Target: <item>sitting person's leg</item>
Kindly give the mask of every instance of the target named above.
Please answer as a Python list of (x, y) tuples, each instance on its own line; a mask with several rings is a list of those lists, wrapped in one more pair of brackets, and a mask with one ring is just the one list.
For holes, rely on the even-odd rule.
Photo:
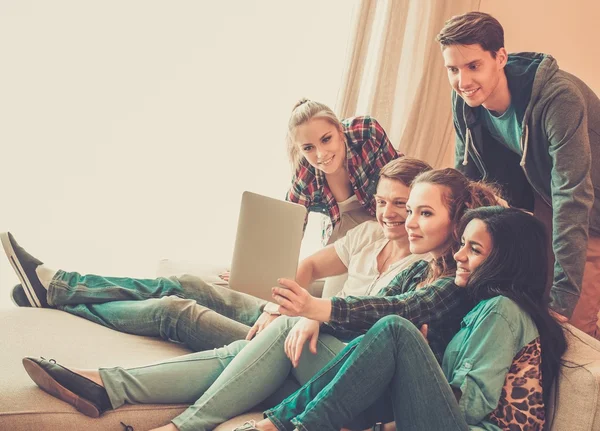
[(344, 347), (344, 343), (327, 334), (322, 334), (319, 338), (316, 356), (309, 352), (308, 348), (304, 349), (298, 369), (293, 369), (284, 349), (285, 340), (296, 322), (296, 318), (280, 317), (264, 330), (237, 355), (209, 389), (188, 409), (172, 421), (179, 430), (211, 429), (223, 422), (256, 406), (277, 390), (286, 380), (291, 373), (297, 379), (301, 379), (305, 376), (311, 376), (320, 369)]
[[(77, 273), (67, 273), (59, 270), (49, 286), (47, 299), (49, 303), (58, 307), (62, 306), (80, 304), (95, 304), (113, 301), (123, 301), (142, 300), (173, 295), (182, 298), (192, 300), (201, 305), (222, 315), (251, 327), (261, 314), (266, 301), (230, 289), (226, 287), (210, 284), (198, 277), (186, 275), (178, 278), (139, 279), (106, 277), (91, 275), (82, 276)], [(66, 306), (64, 311), (70, 311)]]
[(249, 341), (239, 340), (225, 347), (185, 355), (156, 364), (126, 369), (120, 367), (96, 370), (79, 370), (75, 368), (66, 368), (53, 361), (40, 358), (24, 358), (23, 363), (27, 372), (37, 385), (51, 394), (72, 405), (88, 416), (96, 417), (107, 410), (117, 408), (127, 403), (133, 404), (150, 403), (177, 403), (190, 404), (197, 400), (224, 370), (228, 364)]
[(2, 234), (0, 238), (9, 259), (22, 283), (24, 291), (32, 306), (61, 306), (81, 304), (95, 304), (116, 301), (142, 300), (173, 295), (193, 300), (206, 307), (234, 320), (250, 326), (258, 319), (266, 302), (245, 294), (233, 291), (228, 288), (207, 283), (199, 277), (190, 276), (150, 279), (137, 279), (122, 277), (105, 277), (94, 275), (82, 275), (76, 272), (54, 271), (44, 266), (42, 262), (23, 249), (10, 234)]
[(174, 296), (166, 297), (149, 299), (142, 301), (117, 301), (98, 304), (88, 304), (70, 305), (59, 308), (70, 313), (118, 331), (138, 335), (158, 337), (168, 341), (173, 341), (185, 344), (189, 348), (194, 351), (199, 351), (221, 347), (234, 341), (244, 339), (251, 327), (220, 314), (191, 300), (179, 298)]
[(194, 353), (175, 358), (156, 364), (126, 369), (120, 367), (99, 369), (99, 374), (114, 409), (126, 404), (182, 403), (191, 404), (200, 398), (221, 374), (235, 357), (250, 341), (239, 340), (221, 348)]
[[(248, 344), (231, 362), (205, 391), (203, 379), (200, 385), (191, 377), (195, 370), (185, 373), (185, 367), (196, 368), (196, 363), (176, 360), (177, 372), (170, 376), (170, 383), (174, 388), (184, 384), (189, 387), (185, 390), (197, 393), (203, 392), (196, 402), (173, 421), (179, 429), (209, 429), (255, 406), (277, 390), (290, 376), (291, 363), (284, 352), (284, 341), (297, 319), (281, 317), (277, 319)], [(118, 369), (102, 370), (102, 382), (108, 388), (124, 391), (120, 395), (116, 392), (110, 397), (125, 402), (171, 402), (171, 391), (163, 398), (164, 385), (154, 383), (157, 381), (164, 382), (163, 371), (159, 363), (154, 366), (139, 368), (135, 371)], [(299, 369), (305, 362), (308, 369), (320, 369), (343, 348), (344, 344), (330, 335), (323, 334), (318, 344), (317, 355), (312, 355), (307, 348), (301, 359)], [(79, 398), (85, 399), (87, 391), (81, 392), (77, 386), (65, 387)], [(231, 353), (231, 347), (235, 348), (246, 341), (241, 341), (214, 352)], [(83, 375), (97, 382), (98, 373), (85, 372)], [(42, 389), (49, 379), (34, 379)], [(137, 388), (145, 387), (142, 395), (138, 395)], [(50, 374), (50, 380), (58, 380), (58, 376)], [(70, 398), (58, 396), (65, 401), (73, 403)], [(132, 391), (137, 394), (134, 398), (127, 395)], [(48, 391), (57, 397), (57, 392)], [(76, 372), (77, 380), (82, 378)], [(301, 374), (309, 374), (306, 370)], [(128, 383), (123, 385), (125, 379)]]
[[(83, 275), (77, 272), (69, 272), (62, 270), (57, 270), (47, 286), (47, 299), (50, 306), (58, 307), (67, 305), (84, 304), (95, 304), (113, 301), (122, 301), (143, 300), (173, 295), (185, 297), (183, 287), (177, 278), (138, 279), (125, 277), (108, 277), (90, 274)], [(46, 288), (46, 284), (42, 279), (42, 283)]]
[[(353, 340), (333, 359), (324, 367), (315, 374), (305, 385), (300, 388), (286, 400), (282, 400), (273, 410), (279, 409), (286, 404), (291, 403), (282, 415), (284, 417), (288, 415), (288, 420), (303, 412), (308, 400), (315, 398), (334, 378), (360, 343), (363, 337), (362, 336)], [(388, 400), (381, 396), (369, 409), (366, 404), (363, 407), (364, 411), (353, 412), (352, 421), (352, 427), (356, 429), (366, 429), (371, 427), (373, 423), (380, 422), (393, 422), (393, 417), (392, 410)], [(268, 417), (272, 420), (282, 429), (292, 424), (283, 424), (281, 420), (269, 413)]]
[(310, 382), (278, 406), (266, 412), (266, 423), (271, 422), (280, 430), (291, 430), (295, 428), (310, 430), (338, 430), (351, 423), (354, 417), (376, 402), (391, 385), (394, 418), (398, 429), (423, 430), (467, 430), (468, 426), (461, 414), (455, 397), (439, 365), (421, 333), (413, 324), (397, 316), (390, 316), (382, 319), (365, 335), (357, 346), (350, 345)]

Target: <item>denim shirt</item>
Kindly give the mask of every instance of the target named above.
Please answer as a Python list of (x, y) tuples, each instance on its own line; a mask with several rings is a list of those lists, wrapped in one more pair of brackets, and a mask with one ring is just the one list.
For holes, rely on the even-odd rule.
[(481, 302), (464, 317), (459, 331), (450, 342), (444, 355), (442, 367), (450, 385), (461, 390), (462, 394), (459, 406), (471, 430), (487, 430), (502, 431), (496, 425), (486, 420), (489, 414), (497, 407), (506, 376), (514, 358), (523, 347), (539, 336), (537, 328), (530, 316), (511, 300), (503, 296), (498, 296)]

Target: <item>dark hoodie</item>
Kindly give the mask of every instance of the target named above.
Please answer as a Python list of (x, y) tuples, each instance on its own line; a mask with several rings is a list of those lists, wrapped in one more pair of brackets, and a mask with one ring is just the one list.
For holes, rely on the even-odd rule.
[(600, 100), (586, 84), (576, 77), (560, 69), (553, 56), (537, 53), (518, 53), (509, 55), (505, 69), (513, 107), (523, 130), (521, 140), (522, 158), (492, 138), (481, 120), (482, 107), (471, 108), (456, 93), (452, 93), (454, 124), (457, 136), (455, 158), (456, 167), (473, 179), (485, 179), (499, 184), (505, 192), (508, 202), (512, 205), (532, 210), (534, 191), (553, 209), (552, 247), (556, 258), (550, 306), (557, 312), (570, 318), (579, 297), (585, 263), (588, 235), (600, 236)]

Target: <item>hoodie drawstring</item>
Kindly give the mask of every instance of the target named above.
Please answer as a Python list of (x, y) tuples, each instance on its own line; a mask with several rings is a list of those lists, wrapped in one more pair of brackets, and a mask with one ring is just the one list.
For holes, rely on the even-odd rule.
[(526, 162), (525, 162), (527, 154), (528, 146), (528, 128), (526, 124), (525, 126), (525, 132), (524, 141), (522, 141), (523, 154), (520, 163), (520, 167), (524, 167)]
[(467, 127), (466, 132), (465, 148), (464, 155), (462, 165), (465, 166), (468, 164), (468, 153), (470, 144), (472, 140), (471, 132), (469, 128), (468, 129)]

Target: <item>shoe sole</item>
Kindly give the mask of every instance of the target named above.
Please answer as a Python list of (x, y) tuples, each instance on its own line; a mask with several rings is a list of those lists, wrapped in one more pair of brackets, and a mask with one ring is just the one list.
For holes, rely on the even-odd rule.
[(13, 292), (14, 291), (14, 287), (13, 286), (13, 291), (11, 291), (10, 298), (13, 304), (17, 306), (17, 307), (21, 307), (17, 302), (15, 299)]
[(11, 290), (10, 298), (13, 304), (18, 307), (22, 307), (22, 305), (18, 304), (18, 303), (15, 298), (14, 293), (14, 286), (12, 292)]
[(60, 384), (53, 378), (37, 363), (29, 359), (25, 358), (22, 362), (26, 371), (32, 380), (42, 389), (51, 395), (71, 405), (84, 415), (95, 418), (100, 417), (100, 412), (94, 404), (77, 395)]
[(42, 304), (36, 294), (31, 283), (27, 277), (12, 246), (12, 244), (7, 233), (5, 232), (0, 234), (0, 241), (2, 244), (5, 252), (10, 263), (17, 275), (24, 289), (26, 296), (32, 307), (42, 308)]

